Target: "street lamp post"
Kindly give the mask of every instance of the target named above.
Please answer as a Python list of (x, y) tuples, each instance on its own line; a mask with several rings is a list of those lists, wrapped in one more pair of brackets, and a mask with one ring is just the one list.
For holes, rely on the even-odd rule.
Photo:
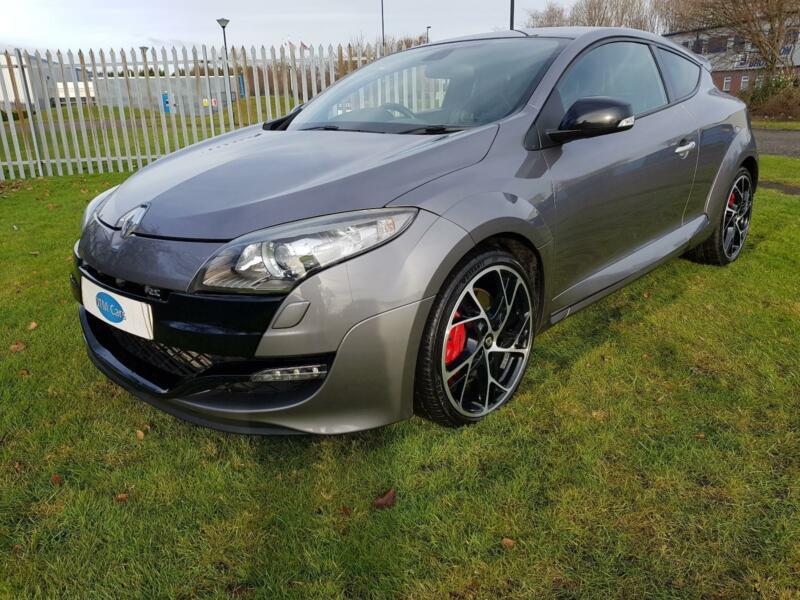
[(381, 29), (382, 49), (382, 53), (385, 53), (385, 31), (384, 8), (384, 0), (381, 0)]
[(514, 16), (515, 4), (515, 0), (510, 0), (510, 30), (514, 30)]
[(232, 102), (232, 93), (229, 75), (228, 62), (228, 55), (226, 33), (226, 28), (230, 21), (226, 18), (220, 18), (216, 20), (222, 29), (223, 35), (225, 62), (225, 66), (224, 70), (228, 97), (228, 102)]
[(429, 24), (426, 28), (426, 43), (429, 43), (430, 41), (429, 33), (431, 28), (431, 27)]

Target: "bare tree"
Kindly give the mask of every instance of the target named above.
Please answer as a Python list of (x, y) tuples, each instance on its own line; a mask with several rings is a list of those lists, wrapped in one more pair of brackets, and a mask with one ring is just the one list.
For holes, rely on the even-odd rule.
[(557, 2), (550, 0), (542, 11), (529, 11), (527, 25), (533, 27), (573, 25), (617, 27), (628, 27), (660, 33), (668, 28), (669, 17), (672, 13), (670, 8), (675, 0), (579, 0), (570, 8)]
[(735, 38), (739, 38), (742, 44), (749, 43), (764, 63), (765, 72), (771, 76), (781, 69), (787, 67), (790, 54), (781, 52), (788, 40), (788, 33), (800, 27), (800, 0), (678, 0), (672, 9), (676, 14), (676, 20), (680, 22), (688, 29), (707, 27), (718, 27), (728, 30)]
[(540, 11), (529, 10), (526, 26), (531, 27), (545, 27), (562, 26), (571, 24), (568, 12), (565, 6), (551, 0), (547, 2), (544, 9)]
[(577, 25), (619, 27), (628, 27), (655, 32), (659, 32), (662, 28), (662, 21), (661, 4), (668, 0), (578, 0), (573, 6), (570, 13), (570, 19), (572, 23)]

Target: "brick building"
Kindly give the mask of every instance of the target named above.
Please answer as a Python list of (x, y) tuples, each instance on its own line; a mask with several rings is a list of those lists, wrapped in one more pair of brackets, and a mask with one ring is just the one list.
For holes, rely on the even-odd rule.
[[(671, 33), (664, 36), (705, 58), (712, 64), (712, 78), (719, 89), (734, 94), (760, 84), (763, 80), (763, 62), (757, 52), (750, 43), (738, 36), (734, 35), (726, 28), (705, 28)], [(793, 28), (787, 32), (780, 55), (788, 57), (787, 63), (791, 65), (798, 77), (800, 77), (800, 32)]]

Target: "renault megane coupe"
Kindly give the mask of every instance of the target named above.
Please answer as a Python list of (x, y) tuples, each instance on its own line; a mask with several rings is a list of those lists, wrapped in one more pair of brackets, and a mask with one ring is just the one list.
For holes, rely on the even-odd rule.
[(726, 265), (739, 257), (748, 234), (758, 174), (757, 153), (744, 103), (715, 89), (707, 62), (662, 38), (629, 29), (557, 28), (492, 33), (418, 47), (382, 59), (360, 69), (283, 118), (216, 137), (167, 156), (94, 199), (86, 209), (71, 280), (90, 357), (109, 378), (143, 400), (189, 421), (229, 431), (342, 433), (385, 425), (418, 414), (450, 427), (474, 423), (510, 401), (524, 376), (535, 335), (676, 256), (686, 254), (711, 265)]

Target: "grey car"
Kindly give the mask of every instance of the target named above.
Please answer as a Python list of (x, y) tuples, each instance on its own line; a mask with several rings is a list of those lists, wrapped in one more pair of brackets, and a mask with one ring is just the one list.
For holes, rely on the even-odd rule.
[(389, 56), (351, 74), (284, 118), (210, 139), (165, 157), (94, 199), (86, 210), (71, 280), (90, 357), (109, 378), (142, 399), (185, 420), (229, 431), (343, 433), (386, 425), (418, 414), (451, 427), (474, 423), (511, 400), (523, 377), (535, 335), (669, 260), (684, 253), (708, 264), (725, 265), (739, 257), (747, 236), (758, 175), (757, 153), (745, 105), (714, 87), (708, 65), (682, 47), (642, 31), (601, 28), (556, 28), (493, 33), (428, 45)]

